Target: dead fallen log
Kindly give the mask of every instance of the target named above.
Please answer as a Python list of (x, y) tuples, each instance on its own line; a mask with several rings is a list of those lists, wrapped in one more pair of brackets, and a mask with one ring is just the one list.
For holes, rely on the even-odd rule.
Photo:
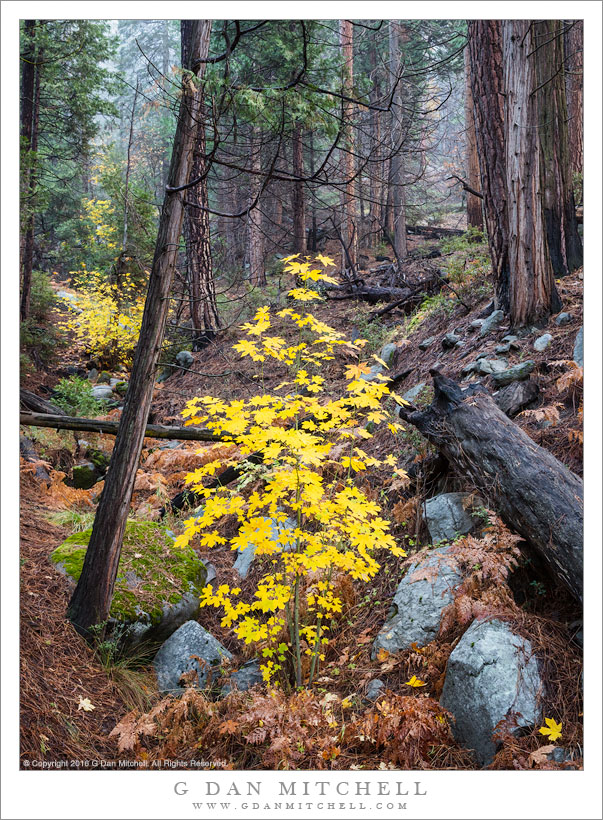
[(29, 391), (20, 388), (20, 402), (27, 410), (39, 413), (58, 415), (62, 416), (66, 415), (65, 411), (46, 400)]
[(377, 287), (363, 286), (356, 289), (350, 289), (348, 284), (335, 286), (335, 284), (327, 287), (328, 298), (333, 300), (356, 299), (362, 300), (373, 304), (379, 301), (390, 301), (395, 300), (402, 301), (415, 293), (411, 288)]
[(446, 228), (434, 226), (407, 226), (406, 229), (407, 233), (413, 235), (424, 235), (433, 238), (442, 238), (448, 236), (460, 236), (465, 233), (463, 230)]
[(583, 482), (549, 452), (536, 444), (498, 408), (486, 390), (479, 385), (464, 391), (453, 381), (434, 369), (431, 373), (434, 383), (435, 393), (433, 403), (422, 412), (412, 408), (401, 408), (400, 416), (414, 426), (453, 464), (466, 474), (508, 526), (523, 537), (545, 560), (556, 578), (563, 582), (574, 596), (581, 601), (583, 592)]
[[(69, 430), (116, 435), (120, 422), (40, 413), (20, 412), (20, 425), (42, 427), (48, 427), (59, 430)], [(224, 441), (224, 437), (213, 433), (206, 429), (194, 427), (173, 427), (168, 425), (152, 424), (147, 424), (144, 437), (175, 440), (210, 441)]]

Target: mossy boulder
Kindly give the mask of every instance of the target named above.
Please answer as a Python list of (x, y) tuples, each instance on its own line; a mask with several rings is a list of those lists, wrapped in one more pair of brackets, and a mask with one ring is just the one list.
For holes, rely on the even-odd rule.
[[(200, 591), (206, 582), (207, 572), (206, 566), (191, 548), (177, 548), (165, 527), (153, 522), (128, 521), (126, 528), (109, 619), (114, 627), (114, 632), (124, 645), (134, 645), (144, 641), (163, 641), (182, 624), (198, 613)], [(70, 535), (51, 555), (51, 562), (75, 583), (79, 579), (92, 529)]]
[(76, 465), (72, 468), (72, 474), (73, 486), (77, 489), (90, 489), (97, 483), (101, 476), (101, 472), (97, 468), (96, 464), (92, 460)]

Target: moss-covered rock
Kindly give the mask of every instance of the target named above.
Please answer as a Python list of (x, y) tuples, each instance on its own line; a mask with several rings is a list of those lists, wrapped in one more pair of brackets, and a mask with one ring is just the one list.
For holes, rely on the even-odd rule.
[[(207, 568), (191, 548), (176, 548), (165, 527), (153, 522), (128, 521), (124, 539), (109, 618), (124, 625), (136, 625), (128, 639), (132, 643), (144, 639), (164, 638), (176, 629), (198, 609), (200, 589), (206, 584)], [(79, 579), (92, 529), (69, 536), (51, 555), (51, 561), (75, 582)]]
[(101, 476), (100, 472), (92, 461), (92, 460), (73, 466), (72, 473), (73, 486), (77, 489), (89, 489), (95, 485)]

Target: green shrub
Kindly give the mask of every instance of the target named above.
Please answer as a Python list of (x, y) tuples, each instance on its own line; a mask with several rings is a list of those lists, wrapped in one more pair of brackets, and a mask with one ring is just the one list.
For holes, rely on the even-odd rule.
[(106, 402), (94, 398), (92, 391), (92, 387), (89, 381), (75, 376), (61, 379), (55, 390), (54, 403), (70, 414), (75, 415), (88, 415), (93, 416), (106, 409)]
[(50, 278), (47, 273), (40, 271), (33, 271), (32, 278), (30, 300), (30, 316), (38, 320), (47, 318), (49, 312), (56, 300), (55, 294), (50, 284)]

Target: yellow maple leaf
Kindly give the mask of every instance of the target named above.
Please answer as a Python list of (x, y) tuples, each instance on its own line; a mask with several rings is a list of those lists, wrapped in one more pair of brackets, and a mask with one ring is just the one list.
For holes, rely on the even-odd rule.
[(550, 741), (555, 741), (562, 736), (561, 729), (562, 731), (562, 722), (557, 724), (555, 720), (551, 718), (545, 718), (545, 722), (546, 726), (540, 727), (539, 731), (543, 736), (548, 736)]
[(421, 687), (427, 685), (427, 684), (419, 679), (414, 675), (410, 678), (410, 680), (405, 682), (405, 686), (406, 685), (416, 688)]
[(350, 365), (346, 366), (345, 373), (346, 379), (358, 379), (361, 375), (370, 373), (371, 371), (369, 366), (365, 363), (361, 363), (357, 365)]
[(91, 702), (89, 698), (84, 698), (80, 695), (78, 705), (78, 710), (82, 710), (86, 712), (91, 712), (96, 708)]
[(321, 254), (320, 254), (315, 257), (317, 261), (326, 266), (333, 266), (336, 264), (335, 263), (332, 259)]

